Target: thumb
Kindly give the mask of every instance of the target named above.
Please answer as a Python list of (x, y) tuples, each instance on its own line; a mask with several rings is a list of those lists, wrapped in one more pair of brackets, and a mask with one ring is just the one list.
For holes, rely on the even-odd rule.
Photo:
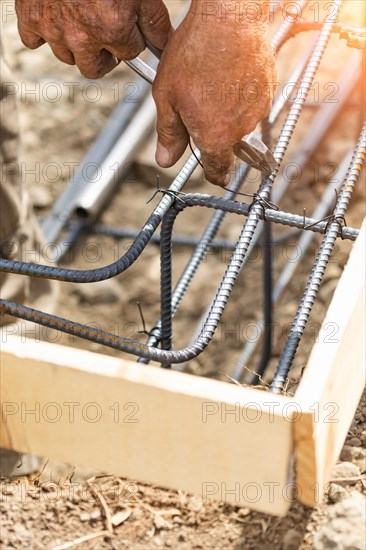
[(179, 113), (175, 112), (171, 104), (166, 99), (161, 103), (157, 102), (157, 125), (158, 141), (156, 155), (156, 162), (160, 167), (165, 168), (172, 166), (180, 159), (186, 149), (189, 142), (189, 134), (183, 123)]
[(163, 1), (161, 0), (156, 0), (152, 1), (151, 0), (142, 3), (140, 10), (138, 24), (140, 30), (145, 39), (158, 48), (162, 50), (166, 47), (170, 35), (173, 31), (168, 11)]

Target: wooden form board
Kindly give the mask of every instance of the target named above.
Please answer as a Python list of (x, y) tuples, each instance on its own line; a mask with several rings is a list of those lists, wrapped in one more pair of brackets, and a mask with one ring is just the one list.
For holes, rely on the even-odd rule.
[(74, 464), (92, 467), (143, 482), (149, 482), (165, 487), (180, 489), (202, 495), (203, 499), (214, 498), (279, 515), (285, 514), (290, 504), (289, 478), (292, 440), (291, 408), (286, 397), (273, 397), (262, 391), (253, 390), (177, 372), (167, 372), (157, 367), (147, 366), (97, 354), (44, 343), (26, 342), (11, 338), (3, 346), (1, 362), (2, 406), (1, 446)]
[[(290, 505), (290, 493), (295, 481), (301, 502), (314, 506), (319, 500), (331, 467), (337, 458), (356, 409), (365, 382), (364, 335), (365, 264), (365, 223), (338, 287), (296, 395), (293, 399), (235, 385), (164, 370), (98, 354), (45, 343), (24, 342), (15, 337), (2, 337), (1, 370), (1, 446), (62, 461), (112, 472), (131, 479), (200, 494), (204, 499), (213, 498), (277, 515), (285, 515)], [(335, 323), (338, 328), (336, 341), (325, 343), (323, 336), (328, 322)], [(296, 480), (291, 476), (294, 456), (296, 460)]]
[(313, 348), (309, 361), (296, 395), (296, 399), (301, 405), (302, 415), (298, 422), (294, 422), (297, 471), (297, 480), (302, 502), (312, 506), (318, 504), (329, 478), (330, 471), (338, 458), (364, 388), (366, 380), (365, 341), (365, 279), (366, 223), (364, 222), (349, 259), (335, 292), (320, 331), (318, 341)]

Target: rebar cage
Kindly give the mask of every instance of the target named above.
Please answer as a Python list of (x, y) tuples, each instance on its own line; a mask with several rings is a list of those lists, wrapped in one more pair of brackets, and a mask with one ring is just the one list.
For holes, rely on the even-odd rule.
[[(288, 108), (288, 96), (278, 95), (268, 119), (262, 123), (262, 138), (269, 146), (273, 138), (271, 129), (280, 115), (288, 111), (273, 153), (279, 166), (270, 176), (263, 178), (256, 193), (244, 194), (240, 191), (248, 176), (249, 166), (243, 163), (239, 166), (223, 197), (193, 193), (183, 194), (183, 188), (200, 162), (200, 152), (195, 150), (168, 189), (158, 189), (162, 194), (161, 199), (140, 231), (134, 237), (133, 244), (117, 261), (105, 267), (89, 270), (81, 270), (40, 265), (4, 259), (0, 259), (0, 271), (27, 276), (46, 278), (77, 283), (91, 283), (113, 278), (129, 269), (144, 251), (150, 241), (160, 241), (161, 281), (161, 316), (149, 334), (145, 344), (1, 299), (1, 312), (48, 327), (137, 356), (142, 363), (157, 361), (165, 368), (183, 369), (186, 362), (200, 355), (210, 343), (218, 326), (235, 283), (254, 248), (262, 236), (268, 245), (264, 247), (265, 293), (263, 319), (259, 322), (264, 331), (262, 357), (255, 376), (250, 379), (253, 384), (265, 371), (271, 352), (272, 307), (293, 275), (296, 268), (295, 264), (285, 266), (277, 282), (273, 284), (271, 260), (271, 225), (278, 224), (299, 229), (299, 244), (305, 251), (309, 246), (315, 233), (322, 234), (322, 241), (270, 387), (271, 392), (283, 392), (289, 372), (337, 238), (356, 240), (359, 230), (345, 225), (345, 215), (355, 186), (360, 177), (366, 146), (366, 128), (364, 124), (357, 143), (340, 163), (336, 203), (333, 207), (335, 183), (331, 180), (311, 217), (280, 211), (276, 205), (284, 194), (290, 181), (276, 178), (333, 31), (340, 33), (341, 26), (327, 20), (324, 24), (310, 25), (310, 29), (317, 32), (314, 42), (289, 79), (290, 91), (300, 90)], [(223, 243), (233, 251), (216, 294), (193, 341), (182, 349), (172, 349), (173, 319), (210, 247), (217, 245), (217, 235), (224, 219), (230, 213), (245, 217), (245, 222), (237, 244)], [(322, 127), (315, 145), (324, 134), (348, 97), (359, 77), (361, 66), (362, 53), (358, 50), (345, 78), (339, 103), (323, 106), (316, 116), (316, 123)], [(175, 220), (184, 209), (197, 207), (215, 210), (202, 235), (198, 239), (173, 235)], [(193, 246), (194, 250), (176, 286), (172, 287), (172, 244), (177, 241)], [(278, 52), (288, 38), (309, 28), (290, 14), (282, 23), (272, 39), (273, 48)], [(75, 236), (86, 230), (90, 233), (107, 235), (117, 239), (132, 235), (128, 231), (79, 221), (70, 228)], [(242, 380), (244, 368), (255, 347), (254, 342), (246, 342), (238, 363), (230, 374), (234, 380)], [(333, 5), (336, 10), (341, 6), (341, 0), (334, 0)], [(309, 150), (302, 160), (304, 166), (311, 155)], [(67, 215), (61, 220), (60, 227), (67, 225)], [(247, 202), (241, 200), (242, 195), (249, 197)], [(161, 224), (160, 237), (155, 234)], [(306, 0), (297, 3), (304, 8)], [(360, 41), (356, 41), (356, 47), (361, 49)]]

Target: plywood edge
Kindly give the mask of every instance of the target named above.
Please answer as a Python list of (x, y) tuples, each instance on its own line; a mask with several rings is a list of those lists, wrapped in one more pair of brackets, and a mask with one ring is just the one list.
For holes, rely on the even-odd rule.
[(319, 341), (315, 344), (298, 390), (296, 394), (296, 399), (301, 407), (302, 415), (299, 421), (294, 426), (295, 453), (297, 466), (297, 482), (300, 501), (312, 507), (320, 502), (326, 488), (331, 469), (338, 458), (364, 388), (366, 379), (365, 360), (365, 221), (338, 285), (319, 334)]
[[(2, 446), (71, 463), (112, 472), (131, 479), (195, 493), (206, 499), (212, 498), (278, 515), (285, 515), (290, 505), (288, 486), (292, 453), (292, 407), (289, 398), (177, 372), (167, 372), (158, 368), (55, 345), (28, 341), (24, 343), (13, 337), (3, 343), (1, 352)], [(70, 403), (74, 403), (74, 417), (70, 418)], [(101, 413), (94, 423), (92, 416)]]

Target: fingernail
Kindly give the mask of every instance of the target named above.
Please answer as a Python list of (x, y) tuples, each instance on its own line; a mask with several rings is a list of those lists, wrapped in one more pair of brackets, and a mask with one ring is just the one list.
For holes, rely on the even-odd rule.
[(159, 142), (157, 144), (156, 156), (156, 160), (160, 167), (168, 167), (170, 164), (170, 153), (168, 149)]

